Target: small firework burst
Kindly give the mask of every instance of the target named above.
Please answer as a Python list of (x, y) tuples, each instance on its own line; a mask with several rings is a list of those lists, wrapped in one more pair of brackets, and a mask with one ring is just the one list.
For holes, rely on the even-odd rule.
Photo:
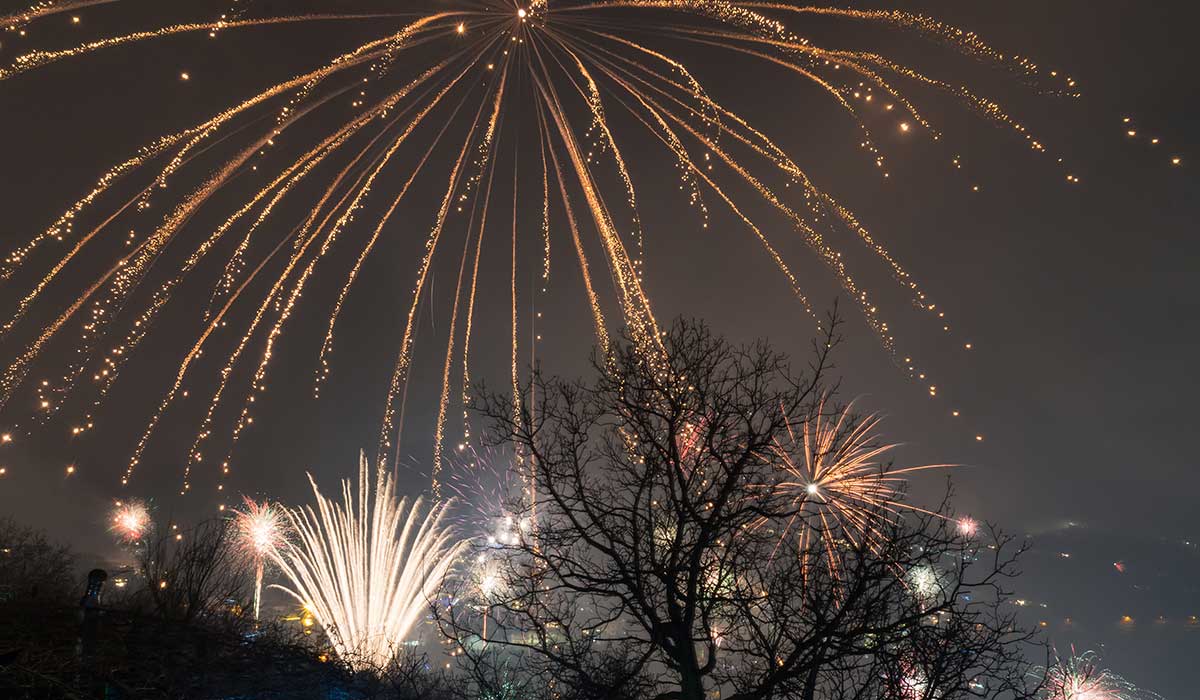
[(923, 564), (910, 569), (906, 577), (907, 584), (915, 597), (924, 604), (936, 600), (942, 592), (942, 581), (938, 571), (932, 565)]
[(1139, 688), (1110, 670), (1102, 667), (1098, 656), (1093, 651), (1075, 655), (1074, 648), (1070, 657), (1057, 656), (1054, 664), (1045, 670), (1043, 696), (1044, 700), (1162, 700), (1161, 696)]
[(239, 547), (253, 564), (255, 569), (254, 618), (259, 620), (261, 607), (261, 595), (265, 564), (287, 540), (288, 529), (286, 513), (278, 506), (266, 501), (260, 503), (244, 496), (244, 509), (235, 511), (235, 522)]
[(124, 501), (117, 501), (111, 514), (110, 529), (118, 538), (127, 543), (133, 543), (141, 540), (151, 529), (151, 521), (149, 509), (146, 503), (138, 499)]
[(287, 522), (286, 515), (280, 507), (268, 501), (257, 502), (247, 497), (244, 500), (244, 509), (236, 510), (234, 516), (240, 548), (253, 558), (263, 559), (277, 549), (287, 535)]
[(487, 547), (517, 546), (526, 537), (531, 537), (535, 526), (536, 508), (527, 462), (523, 462), (512, 450), (493, 447), (480, 448), (468, 443), (462, 446), (448, 466), (444, 483), (445, 488), (455, 496), (457, 508), (449, 514), (462, 532), (478, 532)]
[(882, 420), (874, 414), (856, 421), (852, 414), (853, 404), (831, 414), (826, 413), (823, 397), (814, 415), (796, 428), (789, 427), (786, 439), (777, 441), (774, 457), (778, 460), (783, 474), (775, 486), (781, 496), (791, 502), (793, 514), (784, 528), (781, 537), (798, 530), (803, 552), (814, 537), (821, 540), (831, 566), (836, 560), (834, 550), (842, 540), (874, 547), (881, 537), (880, 529), (893, 521), (904, 511), (929, 512), (902, 501), (905, 474), (923, 470), (950, 467), (942, 464), (889, 469), (881, 458), (898, 445), (879, 443), (875, 432)]
[(965, 516), (957, 520), (957, 530), (960, 535), (967, 538), (973, 538), (978, 532), (979, 526), (979, 522), (968, 516)]

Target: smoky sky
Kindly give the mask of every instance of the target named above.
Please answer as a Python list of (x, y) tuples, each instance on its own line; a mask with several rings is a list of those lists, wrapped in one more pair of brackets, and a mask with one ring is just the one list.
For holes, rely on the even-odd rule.
[[(836, 365), (843, 399), (884, 414), (887, 439), (904, 443), (896, 461), (951, 463), (957, 509), (1021, 533), (1059, 533), (1067, 522), (1126, 538), (1173, 542), (1200, 539), (1193, 508), (1200, 485), (1195, 454), (1200, 256), (1196, 164), (1200, 164), (1194, 8), (1187, 2), (929, 2), (900, 5), (972, 30), (1006, 54), (1026, 56), (1077, 81), (1082, 98), (1064, 97), (911, 33), (816, 18), (803, 29), (819, 43), (878, 51), (993, 98), (1048, 147), (1045, 155), (1031, 150), (1021, 132), (985, 121), (955, 97), (897, 80), (941, 135), (935, 143), (926, 129), (902, 132), (879, 115), (868, 120), (886, 157), (887, 179), (859, 144), (862, 134), (830, 98), (787, 71), (750, 58), (660, 40), (702, 80), (712, 95), (776, 140), (815, 181), (849, 208), (913, 275), (949, 321), (916, 310), (877, 260), (843, 240), (859, 282), (872, 293), (897, 333), (897, 358), (887, 354), (835, 281), (787, 226), (764, 207), (747, 209), (778, 243), (818, 312), (838, 301), (846, 322)], [(191, 125), (264, 86), (317, 65), (397, 25), (373, 20), (226, 31), (216, 41), (193, 34), (99, 52), (0, 82), (0, 238), (6, 252), (54, 220), (108, 168), (156, 136)], [(259, 420), (238, 447), (226, 494), (262, 494), (295, 503), (307, 498), (306, 470), (324, 483), (352, 475), (358, 450), (374, 451), (382, 405), (420, 253), (456, 144), (434, 150), (432, 175), (416, 182), (413, 207), (400, 212), (395, 235), (370, 260), (347, 305), (321, 401), (310, 399), (316, 353), (341, 271), (313, 281), (323, 301), (299, 308), (254, 413)], [(158, 509), (195, 516), (216, 504), (211, 473), (201, 473), (188, 500), (175, 496), (202, 405), (181, 408), (163, 425), (128, 491), (118, 485), (131, 449), (178, 365), (181, 339), (197, 335), (207, 288), (188, 290), (131, 362), (98, 417), (98, 434), (74, 443), (59, 422), (4, 450), (0, 509), (89, 551), (112, 549), (102, 527), (108, 503), (126, 493), (154, 499)], [(753, 237), (710, 195), (708, 226), (680, 190), (670, 154), (627, 119), (613, 118), (618, 138), (642, 156), (633, 172), (645, 240), (645, 284), (658, 318), (699, 317), (737, 342), (763, 337), (803, 361), (815, 328)], [(549, 291), (540, 292), (540, 182), (528, 177), (519, 192), (522, 365), (537, 334), (537, 359), (547, 371), (573, 376), (585, 372), (594, 336), (578, 268), (563, 221), (555, 221)], [(460, 231), (431, 270), (431, 290), (421, 311), (402, 447), (406, 492), (426, 490), (447, 329), (463, 238)], [(125, 1), (35, 23), (24, 38), (0, 31), (2, 63), (27, 50), (219, 14), (224, 3)], [(506, 388), (509, 345), (507, 238), (503, 229), (483, 252), (472, 346), (472, 377), (498, 389)], [(196, 242), (252, 190), (252, 173), (236, 181), (184, 230)], [(538, 151), (532, 138), (500, 146), (502, 162), (532, 164)], [(6, 409), (0, 423), (29, 426), (34, 393), (25, 392)], [(321, 8), (322, 2), (252, 2), (259, 15)], [(26, 328), (49, 323), (69, 298), (64, 292), (30, 315)], [(901, 368), (909, 356), (938, 385), (936, 398)], [(63, 343), (29, 377), (34, 382), (70, 359)], [(0, 296), (11, 310), (33, 277), (8, 282)], [(381, 195), (352, 224), (360, 237), (381, 212)], [(913, 485), (917, 497), (936, 497), (945, 483), (935, 475)], [(451, 452), (463, 435), (459, 404), (451, 403)], [(3, 339), (6, 363), (29, 334)], [(1196, 649), (1196, 638), (1171, 641), (1172, 653)], [(299, 191), (293, 214), (320, 193)], [(118, 226), (117, 238), (151, 223)], [(196, 389), (212, 389), (212, 377), (191, 382)], [(86, 259), (71, 274), (95, 273)], [(1147, 672), (1165, 667), (1137, 656)], [(394, 10), (396, 2), (355, 5)], [(348, 246), (337, 265), (354, 259)], [(46, 270), (50, 255), (31, 265)]]

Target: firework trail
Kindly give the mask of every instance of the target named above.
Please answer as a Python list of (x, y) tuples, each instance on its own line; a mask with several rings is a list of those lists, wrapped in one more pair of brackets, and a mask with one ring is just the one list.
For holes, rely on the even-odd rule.
[(234, 517), (238, 545), (246, 559), (254, 563), (255, 571), (254, 618), (257, 622), (260, 618), (261, 596), (265, 565), (286, 542), (288, 534), (288, 524), (286, 512), (279, 506), (266, 501), (260, 503), (244, 496), (244, 508), (234, 511)]
[(11, 29), (38, 19), (61, 13), (82, 9), (87, 7), (112, 3), (119, 0), (43, 0), (22, 12), (9, 15), (0, 15), (0, 29)]
[[(139, 351), (161, 322), (189, 312), (183, 288), (208, 290), (204, 317), (180, 339), (172, 376), (160, 387), (121, 478), (127, 484), (176, 407), (198, 385), (204, 410), (182, 463), (181, 493), (190, 492), (195, 467), (211, 463), (219, 492), (274, 364), (282, 353), (308, 353), (291, 338), (296, 317), (329, 312), (312, 369), (315, 397), (333, 376), (340, 318), (373, 261), (393, 240), (424, 247), (395, 274), (412, 281), (410, 293), (379, 313), (402, 317), (405, 325), (379, 398), (378, 463), (396, 465), (423, 306), (432, 304), (435, 269), (458, 269), (442, 357), (432, 463), (432, 494), (441, 498), (446, 445), (469, 439), (470, 425), (452, 419), (471, 391), (482, 301), (504, 305), (509, 383), (519, 387), (521, 358), (536, 360), (554, 236), (570, 237), (560, 256), (578, 269), (597, 344), (607, 352), (613, 323), (624, 324), (649, 363), (662, 364), (660, 332), (647, 286), (646, 229), (639, 212), (639, 184), (646, 166), (664, 160), (676, 169), (681, 206), (695, 211), (701, 230), (717, 211), (727, 214), (788, 284), (800, 315), (813, 315), (787, 242), (800, 241), (858, 307), (886, 350), (896, 353), (896, 333), (844, 252), (847, 245), (864, 248), (919, 309), (949, 332), (949, 322), (912, 274), (846, 206), (821, 189), (784, 147), (715, 95), (687, 53), (738, 56), (771, 69), (770, 91), (791, 90), (778, 75), (824, 94), (860, 133), (862, 150), (885, 178), (888, 172), (877, 129), (942, 137), (905, 91), (910, 85), (951, 95), (991, 122), (1009, 127), (1038, 154), (1047, 147), (991, 99), (879, 53), (822, 46), (799, 32), (812, 16), (916, 32), (974, 59), (1007, 65), (1025, 78), (1051, 79), (1033, 61), (1004, 55), (968, 32), (908, 12), (717, 0), (536, 1), (519, 7), (487, 0), (394, 13), (356, 12), (352, 3), (330, 3), (329, 13), (255, 16), (248, 11), (98, 37), (64, 48), (27, 50), (0, 67), (0, 90), (8, 79), (33, 80), (44, 66), (197, 33), (216, 38), (236, 31), (368, 21), (373, 39), (199, 118), (188, 128), (159, 136), (105, 171), (45, 228), (29, 235), (0, 260), (0, 281), (12, 302), (0, 318), (0, 336), (7, 344), (0, 368), (0, 410), (15, 412), (33, 371), (47, 371), (37, 423), (61, 415), (71, 427), (94, 426), (119, 378), (147, 365)], [(824, 475), (823, 512), (839, 516), (848, 531), (867, 536), (863, 507), (890, 502), (888, 480), (870, 482), (860, 465)], [(24, 27), (71, 10), (118, 13), (114, 2), (46, 0), (0, 20), (0, 28)], [(894, 358), (936, 397), (936, 388), (912, 358)], [(502, 259), (504, 283), (491, 290), (487, 265)], [(782, 234), (755, 212), (767, 212), (788, 223)], [(337, 249), (347, 247), (354, 266), (340, 270)], [(541, 290), (522, 299), (525, 272)], [(1074, 91), (1074, 79), (1055, 77), (1064, 93)], [(296, 151), (282, 160), (270, 155), (289, 145)]]
[(304, 606), (324, 629), (339, 656), (356, 668), (379, 668), (386, 664), (411, 634), (464, 547), (443, 523), (446, 504), (434, 505), (424, 516), (420, 498), (410, 503), (396, 497), (394, 479), (381, 469), (372, 469), (364, 455), (360, 457), (357, 489), (344, 479), (340, 501), (323, 495), (310, 475), (316, 505), (288, 511), (288, 522), (295, 536), (281, 544), (273, 558), (289, 583), (279, 587)]

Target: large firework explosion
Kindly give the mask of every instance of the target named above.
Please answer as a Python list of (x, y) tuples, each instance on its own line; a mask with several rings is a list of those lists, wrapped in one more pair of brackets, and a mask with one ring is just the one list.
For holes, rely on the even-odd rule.
[[(896, 352), (894, 331), (842, 256), (842, 248), (858, 244), (875, 256), (913, 303), (949, 331), (943, 310), (928, 298), (911, 274), (849, 210), (822, 189), (778, 143), (710, 92), (685, 60), (714, 52), (757, 63), (825, 94), (861, 132), (860, 144), (884, 177), (888, 169), (873, 129), (941, 135), (903, 89), (918, 87), (951, 94), (1040, 153), (1046, 147), (991, 99), (874, 52), (822, 46), (801, 33), (811, 19), (915, 33), (1073, 93), (1074, 81), (994, 50), (973, 34), (912, 13), (722, 0), (531, 1), (527, 6), (492, 0), (463, 0), (420, 14), (418, 2), (400, 12), (356, 12), (352, 3), (331, 3), (328, 14), (259, 16), (252, 1), (235, 2), (220, 18), (143, 29), (58, 49), (28, 50), (0, 67), (0, 84), (58, 62), (83, 60), (107, 49), (193, 34), (216, 38), (243, 28), (369, 20), (378, 37), (196, 121), (192, 127), (160, 136), (105, 172), (50, 225), (10, 251), (0, 265), (13, 303), (0, 320), (0, 333), (11, 350), (0, 374), (0, 409), (9, 408), (19, 388), (32, 387), (41, 420), (60, 415), (73, 436), (93, 430), (119, 375), (138, 372), (139, 347), (163, 317), (186, 315), (182, 288), (200, 284), (209, 301), (132, 449), (120, 482), (129, 483), (172, 408), (190, 395), (205, 408), (183, 462), (182, 493), (191, 490), (194, 468), (210, 464), (221, 491), (234, 454), (302, 301), (321, 315), (322, 339), (311, 350), (313, 396), (330, 380), (343, 310), (368, 263), (394, 239), (423, 240), (422, 251), (393, 273), (411, 278), (411, 291), (391, 308), (404, 322), (389, 375), (380, 377), (378, 462), (397, 461), (419, 316), (428, 299), (435, 260), (457, 268), (440, 380), (432, 465), (433, 494), (440, 498), (443, 452), (458, 404), (468, 394), (479, 297), (503, 299), (511, 383), (538, 339), (538, 295), (548, 292), (552, 254), (562, 250), (579, 272), (598, 345), (609, 348), (612, 324), (623, 324), (649, 360), (661, 356), (660, 329), (645, 289), (638, 178), (646, 161), (672, 160), (677, 168), (680, 207), (692, 207), (702, 229), (714, 208), (738, 223), (791, 287), (800, 314), (813, 311), (781, 241), (799, 240), (825, 265), (889, 351), (910, 372), (916, 363)], [(128, 0), (46, 1), (0, 20), (0, 27), (19, 33), (95, 4), (94, 13), (114, 12)], [(72, 360), (35, 380), (52, 347), (65, 348)], [(482, 289), (480, 269), (502, 266), (503, 289)], [(518, 278), (537, 277), (538, 291), (519, 292)], [(79, 272), (84, 261), (104, 266), (97, 272)], [(759, 221), (763, 210), (785, 225)], [(203, 215), (221, 223), (202, 228)], [(436, 189), (433, 198), (409, 192)], [(230, 195), (239, 204), (220, 209)]]
[(283, 541), (272, 555), (289, 585), (279, 586), (312, 614), (329, 638), (339, 656), (356, 668), (382, 668), (409, 638), (465, 546), (443, 523), (447, 503), (436, 505), (423, 515), (420, 498), (410, 503), (396, 496), (394, 479), (382, 469), (373, 469), (364, 455), (360, 459), (357, 488), (343, 480), (340, 500), (324, 496), (310, 476), (316, 506), (289, 511), (289, 521), (295, 537)]

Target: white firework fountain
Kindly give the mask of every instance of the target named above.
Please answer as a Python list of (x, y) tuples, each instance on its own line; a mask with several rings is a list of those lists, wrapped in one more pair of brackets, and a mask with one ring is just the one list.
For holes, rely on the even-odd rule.
[(277, 565), (291, 586), (278, 586), (305, 607), (328, 636), (338, 656), (356, 669), (379, 668), (386, 664), (411, 635), (464, 546), (443, 522), (448, 503), (435, 504), (423, 516), (421, 499), (397, 499), (394, 479), (379, 468), (371, 480), (366, 456), (360, 456), (357, 496), (350, 480), (343, 480), (341, 501), (325, 497), (309, 474), (317, 505), (288, 511), (294, 536), (276, 552)]

